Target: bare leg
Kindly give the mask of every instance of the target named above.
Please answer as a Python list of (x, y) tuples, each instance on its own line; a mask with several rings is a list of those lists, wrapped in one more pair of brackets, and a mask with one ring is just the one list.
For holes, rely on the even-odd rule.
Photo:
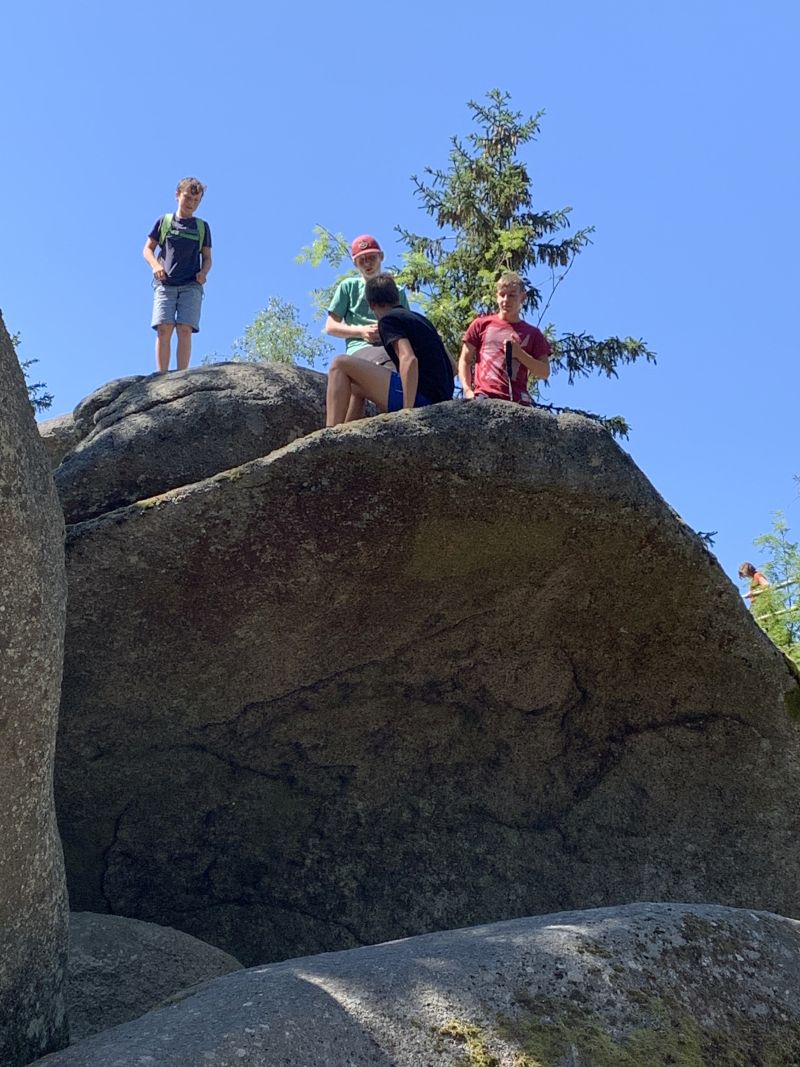
[(171, 339), (174, 327), (173, 324), (159, 324), (156, 328), (157, 332), (156, 339), (156, 365), (159, 373), (167, 373), (169, 368), (171, 349)]
[(371, 400), (382, 410), (386, 411), (391, 374), (389, 370), (354, 356), (337, 356), (333, 361), (328, 372), (327, 402), (326, 409), (327, 413), (326, 426), (336, 426), (345, 421), (352, 404), (362, 405), (365, 398)]
[[(392, 361), (385, 348), (381, 345), (368, 345), (357, 350), (356, 354), (359, 359), (363, 359), (380, 366), (384, 366), (391, 372), (394, 368)], [(365, 417), (365, 403), (363, 395), (358, 399), (351, 391), (351, 399), (344, 422), (351, 422)]]
[(326, 403), (326, 426), (331, 427), (343, 422), (348, 411), (351, 400), (350, 381), (339, 362), (349, 357), (336, 357), (329, 368), (328, 377)]
[(365, 417), (365, 403), (363, 397), (359, 394), (354, 393), (351, 388), (351, 396), (344, 422), (350, 422), (355, 421)]
[(178, 338), (177, 353), (177, 370), (183, 370), (188, 368), (191, 356), (192, 334), (192, 329), (190, 325), (178, 322), (177, 327)]

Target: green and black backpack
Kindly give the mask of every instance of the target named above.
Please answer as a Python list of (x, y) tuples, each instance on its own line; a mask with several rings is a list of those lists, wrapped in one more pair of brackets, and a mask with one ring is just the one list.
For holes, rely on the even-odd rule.
[(206, 233), (206, 224), (202, 219), (196, 218), (197, 227), (196, 231), (182, 230), (172, 230), (172, 226), (174, 217), (174, 213), (168, 213), (163, 216), (160, 228), (159, 235), (159, 244), (162, 249), (165, 247), (166, 238), (170, 235), (174, 237), (180, 237), (198, 241), (198, 248), (202, 249), (204, 245)]

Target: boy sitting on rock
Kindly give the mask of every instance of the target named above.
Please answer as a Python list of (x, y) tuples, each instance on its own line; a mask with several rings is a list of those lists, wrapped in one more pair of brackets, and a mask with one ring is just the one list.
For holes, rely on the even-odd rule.
[(370, 278), (365, 283), (365, 299), (377, 322), (376, 331), (393, 368), (376, 364), (358, 354), (335, 357), (329, 370), (327, 396), (327, 427), (360, 417), (364, 400), (371, 400), (381, 412), (424, 406), (452, 399), (454, 385), (452, 366), (439, 334), (427, 318), (402, 306), (398, 288), (391, 274), (382, 273)]

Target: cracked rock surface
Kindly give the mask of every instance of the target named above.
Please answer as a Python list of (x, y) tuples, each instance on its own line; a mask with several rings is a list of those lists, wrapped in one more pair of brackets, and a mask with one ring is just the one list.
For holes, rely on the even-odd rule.
[(522, 915), (638, 899), (709, 900), (798, 914), (798, 731), (784, 704), (797, 696), (797, 677), (753, 622), (720, 566), (605, 431), (589, 420), (488, 402), (444, 404), (314, 433), (238, 468), (68, 529), (70, 604), (56, 786), (73, 908), (110, 911), (177, 927), (224, 948), (248, 964)]
[(228, 954), (180, 931), (119, 916), (72, 912), (69, 924), (70, 937), (67, 990), (67, 1004), (71, 1042), (76, 1042), (95, 1033), (136, 1018), (192, 985), (240, 969), (238, 961)]
[[(278, 364), (221, 363), (163, 375), (135, 376), (108, 383), (78, 405), (70, 420), (76, 445), (64, 456), (54, 476), (68, 524), (77, 522), (193, 482), (264, 455), (324, 425), (325, 376), (309, 370)], [(50, 427), (44, 429), (49, 441), (53, 434)]]
[(517, 920), (285, 962), (238, 972), (205, 984), (169, 1006), (87, 1040), (40, 1062), (48, 1067), (275, 1067), (357, 1067), (462, 1067), (466, 1064), (492, 1067), (712, 1067), (745, 1064), (795, 1067), (800, 1057), (800, 923), (771, 914), (704, 905), (646, 903)]
[(0, 317), (0, 1065), (18, 1067), (67, 1042), (63, 989), (67, 949), (66, 898), (62, 853), (55, 822), (53, 799), (53, 768), (63, 645), (66, 592), (63, 544), (64, 526), (45, 451), (38, 435), (23, 376), (4, 324)]

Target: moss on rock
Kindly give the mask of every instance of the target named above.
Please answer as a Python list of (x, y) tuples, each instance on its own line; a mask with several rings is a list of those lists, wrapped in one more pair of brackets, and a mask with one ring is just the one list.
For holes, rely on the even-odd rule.
[(514, 1067), (562, 1067), (567, 1063), (595, 1067), (774, 1067), (795, 1067), (800, 1061), (800, 1024), (788, 1021), (776, 1025), (774, 1020), (758, 1024), (743, 1018), (730, 1028), (703, 1025), (699, 1019), (672, 998), (637, 997), (636, 1010), (643, 1025), (615, 1033), (601, 1013), (583, 1010), (566, 1001), (547, 997), (526, 998), (522, 1010), (512, 1016), (499, 1016), (494, 1026), (481, 1026), (474, 1022), (453, 1019), (438, 1033), (465, 1045), (458, 1067), (498, 1067), (502, 1061), (491, 1046), (503, 1044), (513, 1056)]

